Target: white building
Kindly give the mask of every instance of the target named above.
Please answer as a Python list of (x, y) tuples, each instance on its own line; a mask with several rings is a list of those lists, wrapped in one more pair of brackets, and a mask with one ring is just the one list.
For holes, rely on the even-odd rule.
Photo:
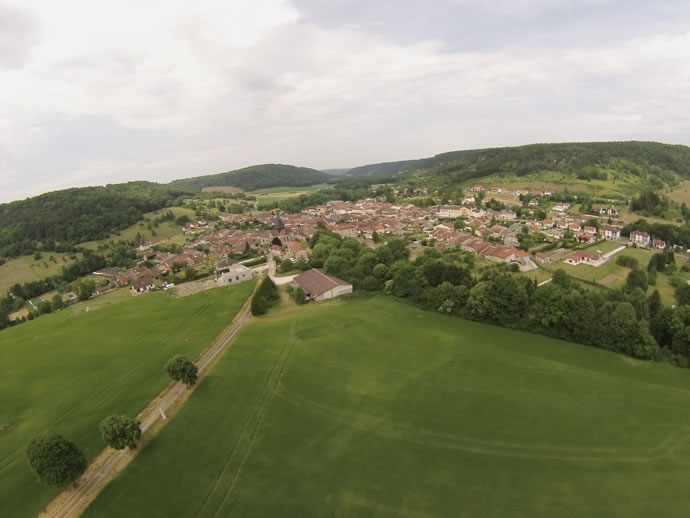
[(323, 270), (319, 268), (314, 268), (306, 271), (294, 278), (293, 283), (303, 288), (307, 300), (321, 301), (352, 293), (352, 285), (336, 277), (325, 274)]
[(217, 284), (221, 286), (226, 286), (243, 282), (252, 279), (252, 274), (251, 270), (243, 265), (236, 263), (219, 271), (216, 280)]

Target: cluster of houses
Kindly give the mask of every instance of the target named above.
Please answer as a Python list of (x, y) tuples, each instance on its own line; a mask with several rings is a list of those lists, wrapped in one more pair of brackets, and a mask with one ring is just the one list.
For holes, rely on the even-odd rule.
[[(599, 239), (620, 240), (622, 225), (604, 224), (600, 229), (586, 224), (594, 217), (615, 217), (619, 213), (614, 206), (592, 208), (593, 215), (568, 215), (569, 203), (560, 203), (551, 207), (552, 216), (542, 220), (529, 219), (518, 221), (517, 213), (509, 209), (495, 210), (476, 206), (474, 193), (485, 192), (538, 197), (552, 195), (550, 191), (532, 190), (509, 190), (498, 187), (486, 188), (478, 184), (468, 189), (462, 205), (444, 205), (440, 207), (421, 207), (408, 203), (392, 204), (375, 197), (356, 201), (332, 201), (305, 209), (299, 213), (276, 216), (270, 213), (252, 214), (222, 214), (220, 226), (201, 220), (184, 226), (189, 242), (180, 254), (153, 252), (144, 255), (154, 266), (150, 268), (140, 266), (116, 278), (117, 286), (131, 285), (133, 292), (138, 293), (152, 289), (154, 278), (172, 269), (175, 263), (183, 263), (195, 267), (203, 263), (215, 265), (217, 281), (224, 285), (248, 280), (252, 271), (230, 259), (251, 249), (260, 254), (270, 253), (284, 260), (307, 261), (310, 253), (304, 243), (320, 228), (326, 228), (344, 237), (360, 238), (369, 246), (376, 247), (375, 235), (423, 235), (440, 248), (458, 247), (496, 262), (518, 263), (523, 270), (536, 267), (528, 253), (518, 249), (520, 233), (538, 233), (553, 240), (561, 239), (569, 232), (581, 243), (590, 243)], [(637, 246), (664, 248), (666, 244), (642, 232), (631, 232), (630, 241)], [(594, 264), (602, 260), (597, 254), (577, 252), (566, 260), (571, 264)], [(536, 254), (538, 261), (549, 262), (548, 255)], [(310, 273), (313, 278), (325, 282), (317, 273)], [(458, 218), (464, 222), (456, 229)]]

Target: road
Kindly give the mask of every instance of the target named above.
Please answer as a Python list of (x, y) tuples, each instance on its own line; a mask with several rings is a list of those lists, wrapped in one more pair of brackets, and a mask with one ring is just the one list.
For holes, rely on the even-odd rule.
[[(47, 507), (47, 511), (41, 515), (56, 518), (65, 518), (79, 516), (89, 503), (93, 501), (108, 481), (117, 474), (116, 468), (128, 450), (112, 450), (98, 469), (79, 480), (79, 486), (65, 490), (70, 493), (66, 499), (64, 493), (60, 495)], [(207, 369), (213, 361), (227, 346), (232, 339), (248, 322), (250, 315), (249, 305), (247, 302), (232, 324), (225, 329), (208, 349), (203, 352), (198, 363), (199, 376)], [(165, 412), (189, 389), (183, 384), (178, 382), (158, 395), (153, 401), (160, 399), (159, 403), (146, 411), (145, 415), (139, 417), (143, 434), (158, 420), (164, 418)]]
[(280, 277), (276, 276), (276, 268), (275, 263), (272, 252), (269, 252), (267, 263), (268, 267), (268, 274), (271, 280), (278, 286), (287, 284), (291, 282), (298, 274), (293, 275), (281, 276)]

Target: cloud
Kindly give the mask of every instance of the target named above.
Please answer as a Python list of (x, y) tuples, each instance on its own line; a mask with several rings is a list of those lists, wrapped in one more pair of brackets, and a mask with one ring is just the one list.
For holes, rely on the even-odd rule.
[(37, 33), (37, 23), (30, 13), (23, 9), (4, 5), (0, 5), (0, 69), (5, 68), (20, 68), (25, 63), (29, 56), (32, 47), (36, 41)]
[[(22, 6), (26, 32), (32, 35), (13, 68), (0, 68), (5, 103), (0, 123), (0, 201), (55, 188), (136, 179), (164, 180), (231, 169), (261, 162), (285, 162), (321, 168), (417, 157), (455, 149), (544, 141), (642, 138), (687, 142), (690, 107), (690, 33), (675, 20), (685, 7), (656, 14), (645, 31), (625, 33), (643, 23), (615, 2), (570, 0), (564, 3), (543, 0), (472, 2), (465, 0), (442, 0), (431, 10), (426, 2), (400, 0), (397, 11), (384, 9), (392, 3), (365, 2), (291, 3), (286, 0), (114, 3), (67, 0), (60, 2), (15, 2), (12, 13)], [(601, 21), (616, 10), (630, 19), (620, 34), (612, 23), (603, 41), (587, 34), (588, 21), (601, 14)], [(473, 42), (455, 37), (452, 26), (467, 28)], [(572, 26), (573, 12), (584, 22)], [(26, 184), (27, 175), (41, 180)]]

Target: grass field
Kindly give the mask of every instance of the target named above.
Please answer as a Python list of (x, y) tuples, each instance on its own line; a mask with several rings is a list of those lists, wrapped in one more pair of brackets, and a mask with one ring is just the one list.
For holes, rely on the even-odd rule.
[(246, 194), (256, 196), (257, 200), (257, 204), (279, 202), (283, 200), (314, 192), (319, 190), (327, 186), (327, 184), (320, 184), (306, 187), (280, 187), (268, 189), (263, 189), (249, 192)]
[(231, 186), (213, 186), (209, 187), (204, 187), (200, 190), (203, 192), (219, 192), (236, 193), (243, 192), (243, 189), (237, 187)]
[(379, 296), (366, 299), (287, 308), (245, 329), (171, 422), (85, 512), (84, 516), (167, 517), (171, 516), (302, 517), (377, 517), (538, 516), (676, 517), (690, 514), (690, 414), (681, 410), (690, 404), (690, 371), (665, 364), (647, 363), (593, 348), (447, 317)]
[[(85, 313), (74, 307), (0, 332), (1, 355), (0, 368), (0, 517), (34, 517), (58, 491), (38, 484), (25, 459), (25, 446), (36, 433), (52, 428), (78, 444), (90, 459), (104, 447), (97, 425), (103, 418), (115, 413), (135, 415), (170, 382), (162, 368), (168, 358), (179, 352), (195, 358), (230, 321), (250, 293), (254, 283), (247, 282), (234, 287), (220, 288), (176, 300), (160, 292), (131, 298)], [(94, 305), (107, 302), (96, 299), (90, 302)], [(114, 302), (116, 295), (104, 295)]]
[(181, 207), (171, 207), (152, 212), (146, 213), (143, 220), (121, 231), (117, 234), (112, 234), (106, 239), (81, 243), (80, 246), (95, 250), (100, 244), (104, 244), (113, 241), (130, 241), (136, 238), (137, 233), (140, 233), (144, 240), (157, 242), (174, 243), (180, 244), (180, 237), (184, 243), (184, 237), (181, 227), (175, 224), (171, 221), (164, 222), (150, 231), (146, 225), (154, 219), (170, 210), (173, 212), (176, 217), (183, 215), (187, 215), (194, 219), (194, 211)]
[(567, 189), (572, 192), (585, 192), (602, 195), (608, 193), (627, 197), (639, 192), (642, 186), (639, 179), (631, 175), (626, 175), (620, 180), (616, 181), (612, 179), (606, 180), (585, 180), (555, 172), (534, 173), (524, 177), (510, 176), (492, 176), (481, 179), (481, 184), (487, 187), (498, 186), (513, 190), (520, 189), (533, 189), (548, 190), (556, 192)]
[[(0, 296), (4, 296), (10, 287), (17, 283), (22, 284), (26, 282), (34, 281), (57, 274), (58, 274), (63, 266), (71, 262), (67, 254), (51, 252), (44, 252), (41, 259), (35, 260), (33, 255), (19, 257), (8, 261), (4, 265), (0, 266)], [(55, 262), (50, 260), (51, 255), (55, 258)]]
[(669, 198), (675, 201), (679, 204), (685, 203), (690, 205), (690, 182), (686, 181), (680, 183), (677, 187), (668, 193), (667, 194)]

